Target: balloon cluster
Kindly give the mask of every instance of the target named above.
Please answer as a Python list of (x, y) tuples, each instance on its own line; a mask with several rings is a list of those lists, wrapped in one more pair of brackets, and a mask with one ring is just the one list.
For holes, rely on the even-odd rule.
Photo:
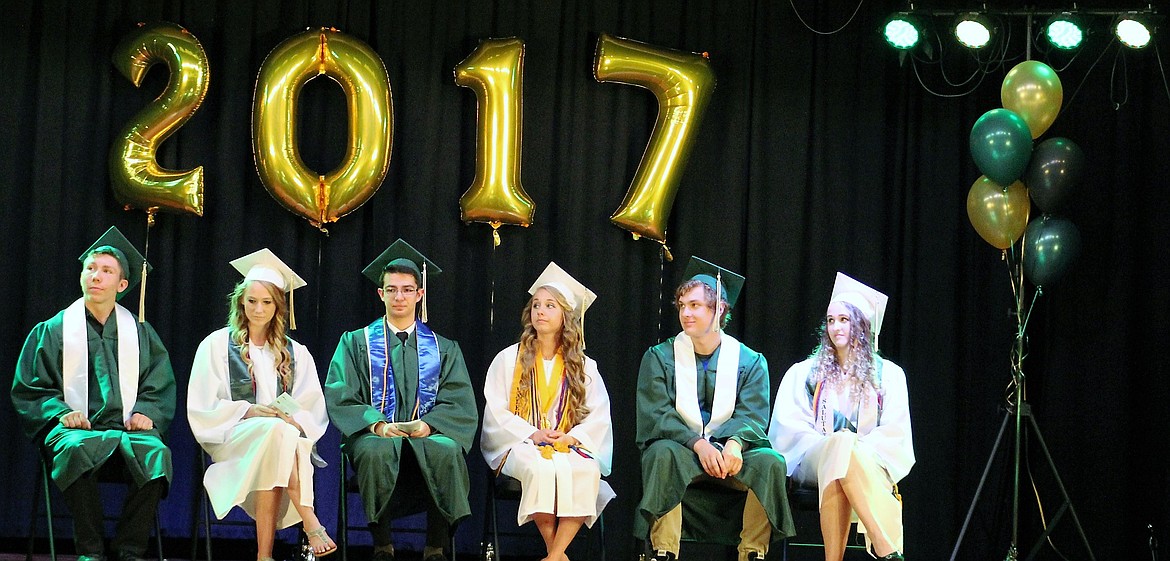
[[(1001, 88), (1002, 108), (990, 110), (977, 120), (970, 133), (970, 150), (977, 166), (983, 174), (971, 187), (967, 201), (968, 216), (977, 233), (992, 246), (1005, 251), (1023, 237), (1022, 257), (1024, 273), (1031, 282), (1041, 287), (1057, 280), (1067, 272), (1080, 250), (1080, 234), (1070, 221), (1049, 214), (1059, 211), (1080, 179), (1084, 166), (1084, 154), (1076, 144), (1065, 138), (1050, 138), (1034, 146), (1032, 142), (1047, 130), (1059, 113), (1063, 95), (1062, 85), (1054, 69), (1040, 62), (1026, 61), (1017, 65), (1006, 75)], [(1039, 219), (1029, 221), (1032, 202), (1044, 213)]]

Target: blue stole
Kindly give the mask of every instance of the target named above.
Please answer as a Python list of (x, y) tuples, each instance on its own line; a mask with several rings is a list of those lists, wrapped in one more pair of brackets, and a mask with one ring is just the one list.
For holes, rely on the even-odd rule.
[[(228, 352), (228, 378), (231, 397), (232, 401), (247, 401), (251, 403), (256, 402), (254, 381), (246, 363), (243, 361), (241, 347), (236, 345), (231, 339), (231, 332), (227, 329), (228, 342), (227, 346)], [(291, 339), (286, 339), (286, 344), (290, 354), (290, 368), (295, 374), (295, 352)], [(288, 392), (291, 388), (284, 388), (282, 383), (282, 391)]]
[[(389, 356), (388, 331), (384, 316), (369, 325), (365, 330), (370, 371), (371, 397), (371, 404), (383, 414), (390, 421), (395, 421), (396, 405), (397, 400), (394, 370)], [(415, 330), (419, 369), (416, 402), (416, 410), (412, 412), (410, 420), (420, 418), (429, 412), (436, 402), (441, 366), (441, 360), (437, 338), (431, 329), (423, 322), (415, 321)]]

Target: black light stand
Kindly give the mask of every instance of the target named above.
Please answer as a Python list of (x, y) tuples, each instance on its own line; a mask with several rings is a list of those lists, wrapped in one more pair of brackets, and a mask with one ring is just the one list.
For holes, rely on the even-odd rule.
[[(951, 555), (950, 560), (955, 561), (1001, 443), (1004, 438), (1009, 421), (1014, 418), (1012, 482), (1012, 525), (1011, 542), (1004, 560), (1015, 561), (1019, 560), (1019, 494), (1021, 451), (1021, 441), (1027, 427), (1039, 443), (1061, 495), (1063, 502), (1045, 526), (1045, 530), (1028, 552), (1025, 561), (1032, 561), (1066, 512), (1070, 515), (1085, 547), (1090, 561), (1095, 561), (1090, 545), (1037, 424), (1026, 398), (1026, 378), (1021, 364), (1025, 356), (1025, 338), (1028, 321), (1035, 303), (1041, 292), (1038, 287), (1034, 293), (1028, 309), (1024, 311), (1025, 291), (1022, 255), (1016, 256), (1013, 247), (1004, 252), (1008, 264), (1016, 310), (1017, 326), (1011, 359), (1013, 394), (1008, 397), (1008, 407)], [(1021, 242), (1021, 254), (1024, 246)]]

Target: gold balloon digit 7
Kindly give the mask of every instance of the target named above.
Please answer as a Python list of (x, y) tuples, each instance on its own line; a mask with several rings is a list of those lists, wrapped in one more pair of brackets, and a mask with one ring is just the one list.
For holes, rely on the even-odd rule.
[[(253, 148), (258, 173), (266, 189), (286, 208), (318, 227), (337, 220), (365, 203), (379, 188), (388, 170), (392, 143), (392, 106), (388, 74), (379, 56), (363, 42), (332, 29), (313, 29), (291, 37), (275, 48), (264, 61), (258, 74), (253, 109)], [(346, 96), (348, 113), (347, 150), (340, 165), (326, 175), (319, 175), (306, 167), (301, 158), (297, 143), (296, 110), (300, 92), (308, 81), (323, 74), (340, 84)]]
[(209, 83), (209, 63), (205, 52), (196, 38), (183, 28), (170, 22), (145, 25), (127, 37), (115, 48), (112, 58), (114, 66), (138, 88), (154, 63), (165, 63), (170, 73), (166, 88), (156, 99), (134, 116), (114, 141), (108, 158), (112, 188), (117, 199), (128, 208), (137, 207), (151, 214), (157, 209), (179, 212), (188, 212), (201, 216), (203, 212), (203, 167), (183, 171), (163, 169), (155, 160), (158, 146), (190, 119), (200, 106), (207, 92)]
[(611, 217), (611, 221), (633, 233), (635, 237), (644, 236), (665, 244), (666, 224), (689, 153), (694, 144), (696, 130), (715, 85), (714, 73), (708, 60), (702, 55), (658, 47), (635, 41), (611, 36), (603, 33), (598, 40), (594, 71), (595, 79), (600, 82), (615, 82), (643, 87), (653, 91), (660, 110), (645, 152), (621, 206)]
[(467, 58), (457, 65), (454, 71), (456, 84), (473, 90), (477, 98), (477, 119), (475, 176), (471, 185), (460, 199), (461, 219), (465, 222), (487, 222), (495, 228), (504, 223), (530, 226), (535, 211), (534, 204), (521, 184), (522, 99), (524, 42), (516, 38), (483, 40)]

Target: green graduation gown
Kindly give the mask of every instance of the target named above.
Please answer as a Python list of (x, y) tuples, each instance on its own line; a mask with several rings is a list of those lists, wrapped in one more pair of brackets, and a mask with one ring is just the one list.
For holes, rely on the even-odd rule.
[[(396, 396), (395, 419), (388, 419), (372, 405), (370, 370), (365, 330), (359, 329), (343, 334), (330, 365), (324, 390), (330, 421), (343, 433), (342, 450), (353, 463), (368, 520), (387, 523), (396, 516), (417, 511), (422, 491), (427, 491), (449, 524), (453, 524), (470, 515), (469, 497), (470, 487), (465, 455), (471, 447), (478, 424), (478, 410), (462, 352), (456, 342), (437, 335), (441, 364), (435, 405), (421, 419), (432, 427), (432, 435), (424, 438), (385, 438), (371, 434), (368, 427), (379, 421), (409, 421), (416, 400), (418, 380), (417, 328), (407, 339), (404, 352), (399, 341), (391, 336), (388, 351), (395, 375)], [(407, 481), (397, 486), (405, 444), (410, 447), (426, 486)]]
[[(642, 455), (643, 494), (635, 521), (634, 534), (646, 539), (651, 524), (682, 501), (684, 507), (683, 538), (734, 545), (738, 543), (741, 521), (738, 516), (726, 517), (727, 509), (742, 510), (745, 495), (717, 487), (687, 490), (690, 484), (705, 473), (690, 444), (701, 436), (690, 428), (676, 409), (674, 337), (646, 350), (641, 363), (637, 388), (636, 442)], [(735, 478), (750, 488), (761, 502), (772, 525), (771, 540), (776, 542), (794, 533), (786, 492), (786, 467), (783, 457), (770, 447), (766, 432), (769, 410), (769, 377), (766, 360), (761, 354), (740, 343), (741, 347), (737, 375), (737, 396), (733, 415), (709, 436), (722, 443), (734, 436), (743, 444), (743, 467)], [(720, 348), (705, 362), (696, 359), (698, 391), (704, 422), (710, 418)]]
[(52, 476), (59, 488), (66, 489), (80, 477), (99, 468), (117, 453), (121, 455), (136, 485), (141, 486), (152, 479), (164, 478), (169, 483), (172, 473), (171, 453), (162, 440), (172, 420), (176, 405), (175, 380), (168, 353), (154, 329), (147, 323), (135, 322), (139, 344), (139, 385), (134, 411), (151, 419), (155, 425), (153, 430), (127, 432), (123, 423), (122, 399), (119, 390), (117, 321), (113, 312), (103, 326), (86, 311), (89, 371), (87, 416), (91, 424), (91, 430), (65, 428), (58, 420), (73, 409), (65, 402), (63, 384), (63, 312), (50, 319), (38, 324), (27, 337), (16, 368), (11, 395), (13, 403), (26, 435), (43, 445), (46, 456), (52, 463)]

